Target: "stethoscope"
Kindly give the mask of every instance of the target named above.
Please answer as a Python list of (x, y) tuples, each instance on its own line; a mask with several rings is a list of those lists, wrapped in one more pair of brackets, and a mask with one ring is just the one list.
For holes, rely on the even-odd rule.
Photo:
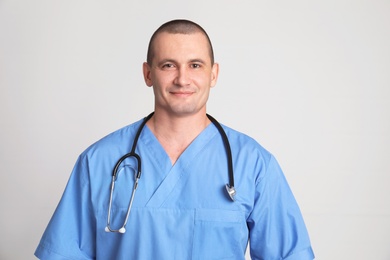
[[(141, 159), (139, 155), (135, 151), (139, 137), (147, 121), (153, 116), (154, 112), (153, 112), (146, 117), (145, 117), (143, 121), (137, 131), (136, 135), (134, 139), (132, 148), (130, 152), (122, 156), (118, 161), (115, 166), (113, 170), (110, 193), (108, 215), (107, 220), (107, 224), (105, 228), (105, 232), (110, 232), (125, 233), (126, 229), (125, 227), (127, 223), (132, 206), (135, 194), (141, 174)], [(127, 158), (131, 157), (135, 158), (137, 162), (137, 172), (135, 175), (135, 180), (134, 184), (125, 219), (123, 224), (121, 228), (117, 229), (112, 229), (110, 225), (112, 201), (115, 183), (117, 175), (118, 169), (123, 161)], [(233, 166), (231, 150), (229, 141), (225, 132), (222, 127), (217, 120), (208, 114), (206, 114), (209, 119), (217, 128), (222, 138), (227, 156), (228, 167), (229, 183), (225, 185), (228, 194), (231, 200), (234, 201), (234, 197), (236, 193), (234, 186), (234, 181)]]

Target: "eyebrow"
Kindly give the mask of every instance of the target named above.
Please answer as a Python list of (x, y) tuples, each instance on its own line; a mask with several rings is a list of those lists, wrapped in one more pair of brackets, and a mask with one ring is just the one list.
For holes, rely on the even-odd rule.
[(206, 62), (204, 60), (200, 59), (194, 59), (190, 60), (190, 63), (197, 63), (206, 64)]

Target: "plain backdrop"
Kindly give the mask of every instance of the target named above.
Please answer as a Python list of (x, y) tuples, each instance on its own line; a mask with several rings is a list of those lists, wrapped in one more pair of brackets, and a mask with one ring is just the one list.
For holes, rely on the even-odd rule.
[(65, 1), (39, 0), (0, 0), (0, 255), (0, 259), (34, 259), (33, 252), (61, 196), (78, 155), (92, 143), (109, 133), (147, 115), (153, 108), (153, 92), (143, 83), (142, 68), (150, 35), (160, 24), (175, 18), (191, 19), (202, 25), (210, 35), (220, 67), (220, 78), (209, 99), (208, 111), (222, 123), (253, 137), (275, 155), (281, 165), (299, 203), (306, 222), (317, 259), (324, 260), (367, 259), (390, 260), (390, 161), (390, 2), (386, 0), (272, 1), (179, 1), (69, 0)]

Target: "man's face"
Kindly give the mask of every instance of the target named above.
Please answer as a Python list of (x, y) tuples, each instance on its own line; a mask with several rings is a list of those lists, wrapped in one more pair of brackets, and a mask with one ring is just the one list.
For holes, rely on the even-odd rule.
[(164, 32), (157, 35), (153, 44), (154, 56), (151, 64), (144, 63), (143, 68), (144, 76), (147, 86), (153, 86), (155, 97), (155, 110), (164, 112), (172, 116), (183, 116), (206, 112), (206, 103), (208, 99), (210, 88), (216, 84), (218, 73), (218, 64), (211, 64), (211, 61), (207, 39), (202, 33), (184, 34), (172, 34)]

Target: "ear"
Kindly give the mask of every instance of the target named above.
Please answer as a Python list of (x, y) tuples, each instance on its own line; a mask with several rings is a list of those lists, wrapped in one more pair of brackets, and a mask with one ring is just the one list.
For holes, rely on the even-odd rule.
[(212, 67), (211, 74), (211, 87), (214, 87), (216, 85), (218, 77), (219, 71), (219, 65), (218, 63), (214, 63)]
[(153, 83), (151, 77), (151, 69), (150, 65), (146, 62), (144, 62), (143, 65), (143, 72), (144, 80), (147, 86), (150, 87), (154, 84)]

